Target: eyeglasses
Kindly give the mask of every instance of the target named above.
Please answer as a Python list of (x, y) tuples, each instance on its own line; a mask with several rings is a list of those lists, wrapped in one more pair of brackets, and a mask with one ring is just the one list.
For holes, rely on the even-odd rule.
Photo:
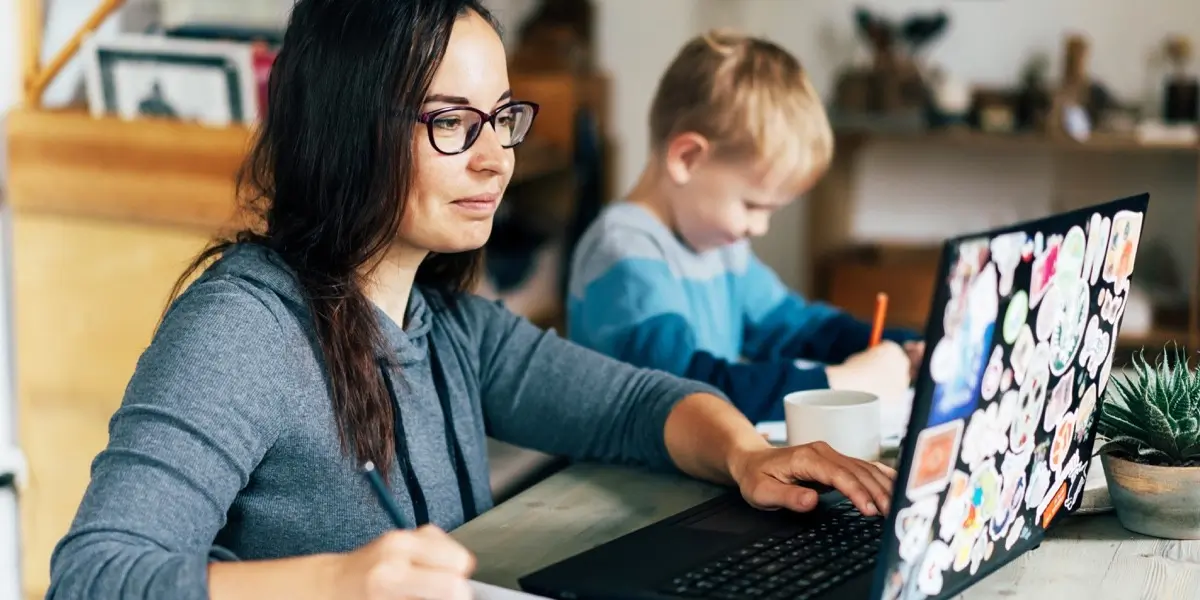
[(434, 149), (443, 154), (450, 155), (462, 153), (471, 147), (478, 138), (485, 123), (490, 123), (498, 135), (502, 147), (511, 148), (521, 143), (530, 129), (539, 109), (539, 104), (526, 101), (516, 101), (504, 105), (496, 109), (490, 114), (469, 106), (451, 106), (421, 114), (417, 120), (426, 125), (429, 139)]

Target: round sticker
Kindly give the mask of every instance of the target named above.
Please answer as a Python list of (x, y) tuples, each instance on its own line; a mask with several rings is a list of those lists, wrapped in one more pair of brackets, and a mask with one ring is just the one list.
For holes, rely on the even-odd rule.
[(932, 379), (936, 382), (941, 383), (945, 383), (954, 377), (957, 366), (957, 362), (952, 341), (943, 337), (934, 348), (930, 358), (930, 374)]
[(1055, 270), (1055, 284), (1067, 287), (1072, 286), (1081, 279), (1083, 268), (1086, 261), (1087, 246), (1086, 237), (1083, 230), (1080, 226), (1074, 226), (1068, 232), (1062, 242), (1060, 247), (1057, 264)]
[(1061, 375), (1072, 363), (1085, 333), (1089, 306), (1089, 286), (1082, 280), (1077, 280), (1071, 288), (1061, 288), (1065, 292), (1069, 289), (1070, 293), (1064, 295), (1060, 304), (1060, 314), (1051, 330), (1050, 341), (1050, 371), (1055, 375)]
[(1013, 344), (1018, 336), (1021, 326), (1025, 324), (1029, 309), (1028, 296), (1024, 290), (1019, 290), (1014, 293), (1012, 298), (1008, 305), (1003, 324), (1003, 337), (1006, 343)]
[(1013, 347), (1010, 357), (1011, 364), (1015, 382), (1020, 386), (1024, 381), (1025, 375), (1028, 369), (1035, 347), (1034, 337), (1028, 324), (1024, 324), (1021, 328)]
[(1060, 286), (1051, 286), (1046, 292), (1038, 312), (1036, 323), (1036, 333), (1038, 341), (1044, 341), (1049, 338), (1061, 316), (1063, 300)]
[(1004, 369), (1003, 364), (1003, 351), (1001, 346), (996, 346), (985, 369), (981, 384), (981, 392), (984, 400), (991, 400), (996, 394), (1000, 386), (1002, 374)]

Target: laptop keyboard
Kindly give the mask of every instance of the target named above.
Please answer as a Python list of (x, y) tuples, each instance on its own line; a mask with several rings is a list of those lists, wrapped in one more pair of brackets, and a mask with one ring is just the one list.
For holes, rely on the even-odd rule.
[(865, 517), (848, 502), (836, 508), (829, 518), (807, 529), (786, 535), (768, 536), (671, 579), (660, 591), (668, 594), (687, 598), (785, 600), (809, 600), (874, 566), (880, 543), (883, 519), (879, 517)]

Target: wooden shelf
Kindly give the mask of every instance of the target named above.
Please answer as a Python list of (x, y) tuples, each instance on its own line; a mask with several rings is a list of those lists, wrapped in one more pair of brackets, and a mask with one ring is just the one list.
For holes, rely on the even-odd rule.
[(839, 142), (855, 144), (869, 142), (916, 143), (934, 145), (953, 145), (986, 148), (1023, 150), (1038, 149), (1071, 152), (1140, 153), (1200, 153), (1200, 144), (1194, 143), (1183, 144), (1170, 142), (1156, 143), (1141, 142), (1131, 135), (1093, 134), (1087, 142), (1081, 142), (1039, 134), (1023, 133), (1005, 134), (980, 132), (976, 130), (958, 129), (918, 131), (894, 131), (853, 128), (840, 128), (835, 132)]
[[(85, 112), (18, 109), (10, 114), (8, 124), (10, 172), (9, 195), (16, 211), (65, 214), (186, 227), (212, 229), (230, 225), (234, 216), (234, 177), (250, 144), (251, 130), (244, 127), (214, 128), (165, 120), (124, 121), (114, 118), (94, 118)], [(571, 169), (570, 153), (543, 141), (532, 138), (518, 148), (513, 184)]]

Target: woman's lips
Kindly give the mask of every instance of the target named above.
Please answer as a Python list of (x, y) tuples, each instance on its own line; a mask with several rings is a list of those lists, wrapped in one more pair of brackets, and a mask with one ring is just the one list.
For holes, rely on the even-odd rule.
[(495, 211), (498, 205), (500, 198), (499, 194), (483, 194), (474, 196), (457, 199), (451, 203), (463, 210), (474, 213), (490, 213)]

